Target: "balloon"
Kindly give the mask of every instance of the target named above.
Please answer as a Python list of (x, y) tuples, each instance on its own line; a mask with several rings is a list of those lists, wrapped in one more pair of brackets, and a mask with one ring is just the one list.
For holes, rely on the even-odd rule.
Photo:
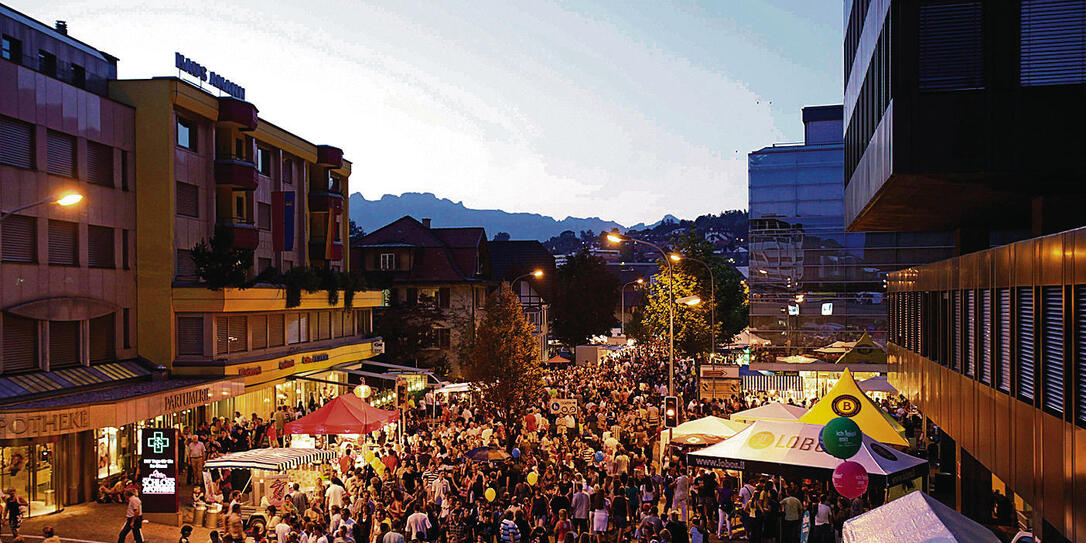
[(832, 476), (832, 481), (834, 486), (838, 493), (845, 497), (850, 499), (858, 497), (864, 493), (867, 489), (869, 481), (869, 477), (865, 469), (861, 464), (851, 461), (845, 461), (836, 467)]
[(374, 458), (370, 463), (370, 465), (374, 470), (378, 476), (382, 476), (383, 478), (385, 472), (386, 466), (382, 463), (380, 459)]
[(832, 456), (842, 459), (848, 459), (855, 455), (861, 448), (863, 435), (858, 426), (853, 420), (843, 417), (839, 417), (829, 421), (822, 429), (821, 436), (824, 450)]
[(493, 502), (497, 496), (496, 491), (492, 488), (487, 488), (484, 493), (484, 495), (488, 502)]
[(538, 481), (539, 476), (537, 472), (533, 471), (527, 475), (527, 483), (532, 486), (535, 486)]
[(549, 395), (552, 397), (556, 397), (558, 393), (559, 392), (555, 389), (549, 389)]
[(372, 462), (375, 457), (374, 453), (370, 450), (366, 450), (363, 455), (364, 462), (368, 464), (372, 463)]
[(601, 451), (597, 451), (594, 456), (596, 462), (602, 462), (604, 459), (604, 453)]
[(513, 458), (518, 458), (521, 456), (521, 452), (519, 448), (514, 448), (511, 452)]

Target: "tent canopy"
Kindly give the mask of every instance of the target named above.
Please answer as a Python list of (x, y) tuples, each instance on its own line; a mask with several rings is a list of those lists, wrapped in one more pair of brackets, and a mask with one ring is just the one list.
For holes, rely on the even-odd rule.
[(570, 362), (570, 360), (558, 355), (556, 355), (545, 361), (546, 364), (565, 364)]
[(470, 391), (470, 383), (447, 383), (440, 388), (435, 392), (444, 393), (461, 393)]
[[(792, 477), (831, 478), (833, 471), (842, 461), (825, 452), (818, 443), (823, 425), (794, 422), (763, 421), (757, 422), (730, 438), (710, 447), (688, 454), (688, 461), (694, 466), (740, 470), (750, 470)], [(882, 445), (865, 435), (860, 451), (849, 460), (861, 463), (872, 479), (884, 486), (890, 486), (925, 475), (927, 467), (926, 460), (910, 456)]]
[(785, 357), (778, 357), (775, 359), (779, 362), (793, 364), (808, 364), (820, 361), (816, 358), (810, 357), (802, 355), (792, 355)]
[(728, 346), (739, 347), (745, 347), (755, 345), (768, 345), (772, 342), (751, 332), (749, 326), (731, 338)]
[(311, 434), (318, 435), (341, 434), (365, 434), (379, 429), (383, 426), (399, 419), (399, 412), (376, 409), (353, 394), (348, 393), (339, 396), (313, 412), (285, 425), (284, 434)]
[(858, 382), (858, 385), (861, 390), (865, 392), (882, 392), (892, 394), (898, 394), (898, 390), (889, 383), (887, 377), (882, 375), (881, 375)]
[(864, 434), (880, 442), (908, 447), (909, 443), (904, 434), (904, 428), (861, 391), (850, 371), (846, 368), (833, 388), (823, 397), (804, 415), (799, 420), (805, 423), (824, 425), (834, 418), (844, 416), (852, 419)]
[(841, 539), (846, 543), (870, 542), (875, 543), (926, 543), (930, 542), (947, 543), (961, 542), (978, 543), (996, 543), (1000, 541), (991, 530), (961, 514), (921, 491), (916, 491), (845, 521)]
[(761, 420), (776, 421), (795, 421), (800, 419), (807, 411), (805, 408), (777, 402), (772, 402), (764, 405), (735, 413), (730, 416), (731, 420), (736, 422), (749, 423)]
[(265, 470), (278, 471), (295, 468), (302, 465), (333, 461), (337, 456), (335, 452), (309, 448), (264, 448), (230, 453), (207, 461), (204, 466), (210, 468), (261, 469)]
[(883, 348), (874, 342), (866, 332), (865, 332), (857, 342), (835, 362), (839, 364), (887, 364), (886, 352)]
[(746, 428), (748, 424), (712, 416), (707, 416), (702, 418), (686, 422), (670, 430), (672, 441), (687, 435), (703, 434), (710, 436), (729, 437), (741, 431)]

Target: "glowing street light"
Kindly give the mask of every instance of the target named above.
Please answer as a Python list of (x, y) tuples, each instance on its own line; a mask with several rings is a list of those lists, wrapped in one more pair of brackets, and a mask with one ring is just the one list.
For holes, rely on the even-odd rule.
[(74, 191), (67, 191), (32, 203), (19, 206), (8, 212), (4, 213), (0, 213), (0, 222), (13, 214), (31, 208), (41, 205), (53, 203), (64, 207), (68, 207), (76, 204), (83, 200), (83, 195)]
[(694, 306), (700, 304), (702, 300), (699, 296), (695, 295), (691, 295), (677, 299), (675, 303), (690, 306)]
[(624, 293), (626, 287), (630, 285), (637, 284), (639, 285), (644, 283), (644, 279), (639, 277), (635, 280), (624, 284), (620, 290), (621, 305), (620, 308), (620, 330), (624, 337)]

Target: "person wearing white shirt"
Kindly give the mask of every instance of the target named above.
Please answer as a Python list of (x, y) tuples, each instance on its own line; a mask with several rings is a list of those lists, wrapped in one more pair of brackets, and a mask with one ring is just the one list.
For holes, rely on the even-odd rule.
[(280, 518), (280, 521), (274, 528), (276, 536), (278, 543), (287, 543), (288, 536), (291, 532), (291, 526), (284, 520)]
[(343, 504), (343, 499), (345, 494), (345, 490), (341, 485), (334, 481), (329, 486), (325, 493), (325, 495), (329, 509), (336, 507), (342, 508)]
[(413, 541), (416, 539), (423, 540), (427, 540), (428, 530), (432, 527), (427, 514), (421, 511), (416, 510), (409, 515), (405, 523), (405, 530), (409, 540)]

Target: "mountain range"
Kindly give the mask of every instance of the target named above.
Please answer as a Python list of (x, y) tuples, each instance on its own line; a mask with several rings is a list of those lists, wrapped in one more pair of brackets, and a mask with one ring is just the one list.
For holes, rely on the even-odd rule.
[[(434, 227), (459, 227), (482, 226), (491, 238), (499, 232), (506, 232), (514, 239), (532, 239), (545, 241), (567, 229), (577, 233), (587, 230), (595, 232), (616, 230), (623, 231), (651, 228), (660, 222), (648, 225), (642, 223), (627, 227), (616, 222), (594, 217), (585, 218), (569, 217), (560, 220), (541, 214), (521, 212), (508, 212), (496, 209), (472, 209), (446, 198), (440, 198), (432, 193), (419, 193), (409, 192), (398, 196), (387, 194), (376, 200), (367, 200), (358, 192), (350, 196), (350, 218), (368, 234), (406, 215), (417, 219), (430, 218)], [(676, 217), (669, 214), (662, 221), (679, 221)]]

